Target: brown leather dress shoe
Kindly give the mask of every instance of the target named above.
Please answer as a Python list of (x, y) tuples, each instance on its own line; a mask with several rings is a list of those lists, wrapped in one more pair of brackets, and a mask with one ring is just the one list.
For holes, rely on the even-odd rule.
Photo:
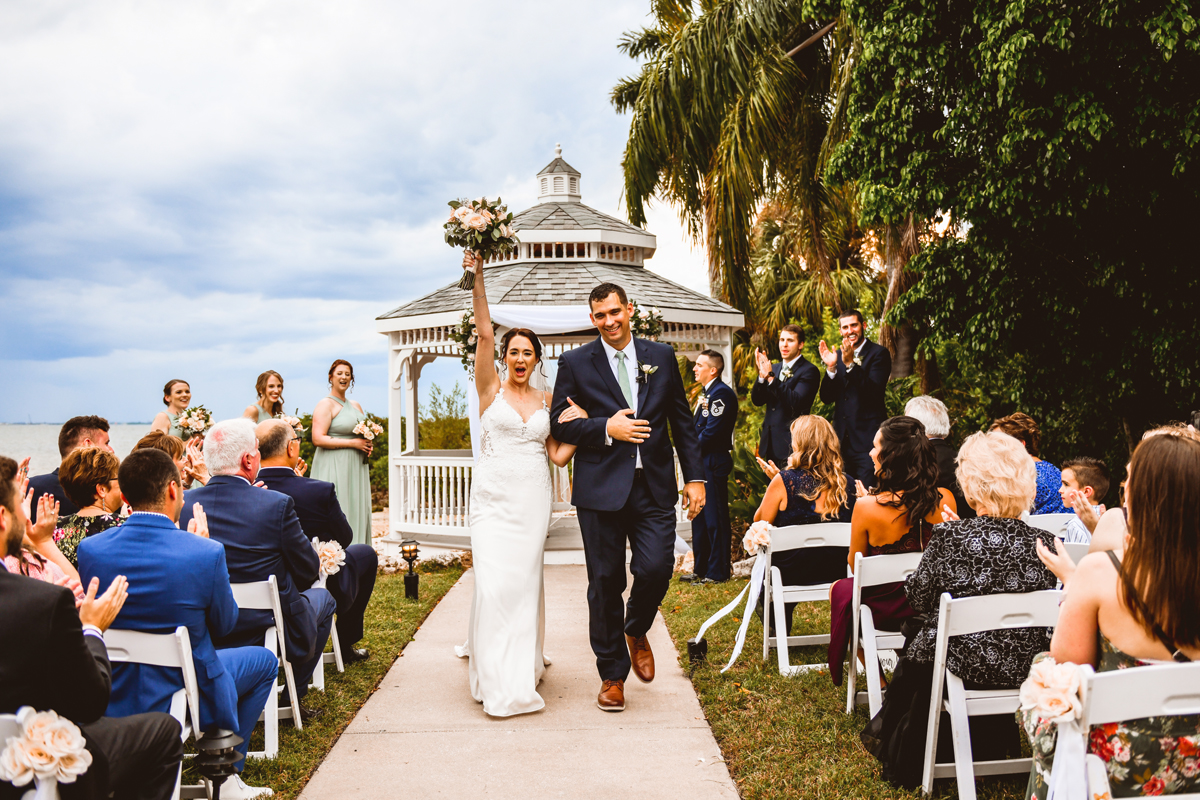
[(623, 711), (625, 706), (623, 688), (624, 680), (604, 680), (596, 702), (601, 711), (618, 712)]
[(626, 634), (626, 638), (631, 660), (632, 670), (639, 680), (646, 684), (654, 680), (655, 674), (654, 658), (646, 636), (633, 637)]

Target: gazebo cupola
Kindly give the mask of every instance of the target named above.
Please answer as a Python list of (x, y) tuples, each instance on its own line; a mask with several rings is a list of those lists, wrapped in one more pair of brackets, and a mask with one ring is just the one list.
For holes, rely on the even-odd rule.
[[(732, 366), (732, 334), (745, 324), (739, 310), (675, 283), (644, 267), (658, 248), (655, 235), (583, 204), (580, 189), (581, 174), (563, 159), (560, 145), (553, 160), (536, 175), (537, 204), (513, 216), (520, 244), (512, 253), (490, 259), (485, 265), (484, 279), (494, 319), (509, 320), (508, 325), (534, 327), (543, 345), (543, 358), (553, 362), (565, 351), (595, 339), (597, 333), (588, 320), (588, 295), (594, 286), (607, 282), (619, 284), (642, 309), (658, 308), (664, 324), (659, 340), (694, 359), (703, 349), (713, 349), (725, 355), (727, 379)], [(474, 461), (471, 451), (422, 451), (417, 432), (418, 384), (423, 367), (438, 357), (462, 358), (458, 345), (448, 334), (471, 305), (471, 292), (457, 288), (459, 256), (447, 252), (446, 277), (454, 282), (423, 297), (405, 303), (377, 318), (377, 329), (388, 340), (390, 467), (389, 471), (390, 545), (415, 537), (424, 549), (470, 549), (469, 492)], [(553, 471), (554, 515), (547, 542), (547, 561), (582, 563), (582, 543), (572, 509), (568, 470)], [(529, 324), (530, 308), (558, 306), (565, 321), (558, 331), (547, 332)], [(691, 528), (682, 509), (678, 511), (679, 529), (686, 539)]]

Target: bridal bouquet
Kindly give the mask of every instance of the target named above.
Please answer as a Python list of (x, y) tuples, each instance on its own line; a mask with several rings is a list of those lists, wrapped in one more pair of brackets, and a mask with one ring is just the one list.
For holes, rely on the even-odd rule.
[(329, 541), (319, 544), (317, 551), (320, 563), (320, 575), (327, 576), (337, 574), (345, 562), (345, 551), (337, 541)]
[[(473, 251), (485, 261), (492, 256), (511, 252), (520, 241), (516, 236), (517, 231), (511, 227), (513, 216), (498, 197), (494, 203), (482, 197), (477, 200), (453, 200), (449, 202), (452, 212), (444, 227), (444, 237), (447, 244)], [(458, 284), (459, 288), (469, 290), (474, 287), (474, 272), (468, 269)]]
[(743, 538), (743, 546), (749, 555), (756, 555), (759, 549), (763, 547), (769, 546), (771, 539), (771, 531), (775, 528), (772, 524), (763, 520), (751, 524)]
[(635, 300), (633, 304), (633, 312), (630, 319), (632, 332), (634, 336), (656, 342), (663, 329), (663, 317), (658, 307), (652, 307), (644, 311)]
[[(478, 332), (473, 311), (468, 308), (459, 322), (449, 330), (449, 337), (458, 344), (462, 355), (462, 361), (464, 368), (473, 375), (477, 355), (478, 341)], [(492, 323), (493, 331), (497, 329), (497, 325)], [(493, 360), (497, 357), (493, 352)]]
[(34, 782), (54, 780), (61, 784), (74, 783), (79, 775), (85, 774), (92, 762), (92, 755), (86, 750), (84, 736), (74, 723), (52, 711), (38, 712), (26, 705), (18, 710), (17, 717), (22, 726), (21, 735), (8, 738), (0, 755), (0, 780), (9, 782), (18, 787)]
[(185, 435), (185, 440), (197, 436), (203, 436), (213, 425), (212, 413), (202, 405), (186, 408), (179, 416), (176, 423), (183, 431)]
[(302, 437), (306, 430), (303, 425), (301, 418), (297, 416), (292, 416), (286, 415), (281, 412), (274, 417), (284, 422), (290, 426), (298, 437)]

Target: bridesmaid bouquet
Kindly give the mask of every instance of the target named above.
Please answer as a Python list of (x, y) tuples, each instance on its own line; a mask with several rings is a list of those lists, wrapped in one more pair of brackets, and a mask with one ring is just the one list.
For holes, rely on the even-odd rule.
[(362, 420), (351, 431), (371, 442), (377, 435), (383, 434), (384, 430), (382, 426), (370, 420)]
[(212, 414), (203, 405), (186, 408), (178, 417), (177, 424), (185, 433), (185, 439), (189, 439), (195, 436), (203, 436), (213, 425)]
[[(444, 237), (447, 244), (473, 251), (485, 261), (492, 256), (511, 252), (520, 241), (516, 236), (517, 231), (511, 227), (513, 216), (499, 198), (493, 203), (482, 197), (477, 200), (453, 200), (448, 202), (453, 211), (444, 226)], [(471, 290), (474, 285), (474, 272), (467, 268), (458, 285), (462, 289)]]
[(5, 746), (0, 754), (0, 779), (19, 787), (35, 782), (41, 784), (53, 780), (61, 784), (74, 783), (79, 775), (85, 774), (92, 762), (92, 755), (86, 750), (85, 741), (79, 728), (74, 723), (52, 711), (38, 712), (26, 705), (18, 710), (17, 717), (22, 726), (21, 735), (8, 738)]
[(274, 417), (284, 422), (292, 428), (298, 437), (302, 437), (306, 430), (303, 426), (302, 420), (299, 417), (286, 415), (281, 412)]

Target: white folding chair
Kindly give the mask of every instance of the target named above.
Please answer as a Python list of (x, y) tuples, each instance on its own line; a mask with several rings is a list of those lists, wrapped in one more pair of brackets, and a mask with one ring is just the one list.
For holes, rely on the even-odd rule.
[(1067, 524), (1077, 516), (1073, 513), (1058, 513), (1052, 514), (1025, 515), (1022, 520), (1032, 527), (1047, 531), (1061, 539), (1065, 534)]
[(1090, 545), (1087, 543), (1065, 542), (1058, 538), (1055, 544), (1058, 549), (1065, 551), (1075, 564), (1078, 564), (1081, 559), (1088, 554)]
[[(1200, 715), (1200, 663), (1167, 663), (1156, 665), (1096, 673), (1089, 664), (1084, 666), (1085, 701), (1080, 723), (1085, 731), (1094, 726), (1149, 717)], [(1088, 797), (1111, 795), (1105, 762), (1097, 756), (1087, 755)], [(1171, 795), (1180, 798), (1200, 798), (1200, 793)]]
[[(867, 587), (903, 581), (918, 568), (923, 553), (915, 552), (865, 557), (860, 553), (856, 553), (853, 577), (852, 616), (852, 629), (848, 647), (847, 690), (846, 713), (852, 713), (856, 704), (867, 702), (871, 718), (878, 713), (882, 700), (880, 651), (902, 649), (905, 637), (899, 632), (879, 631), (875, 628), (872, 610), (861, 602), (862, 589)], [(856, 691), (858, 667), (857, 650), (860, 644), (864, 651), (864, 676), (867, 686), (866, 693)]]
[[(822, 547), (850, 547), (850, 523), (830, 522), (777, 528), (771, 531), (771, 543), (764, 549), (762, 557), (766, 559), (762, 600), (763, 604), (763, 660), (767, 660), (771, 648), (776, 647), (780, 674), (787, 677), (808, 670), (825, 668), (823, 664), (794, 666), (790, 664), (788, 647), (828, 644), (830, 638), (828, 633), (802, 636), (787, 636), (785, 604), (792, 603), (825, 601), (829, 599), (830, 583), (798, 586), (784, 586), (779, 568), (771, 565), (772, 554), (799, 549)], [(770, 635), (772, 626), (767, 621), (773, 612), (775, 637)]]
[[(334, 663), (339, 673), (344, 673), (345, 669), (339, 643), (335, 615), (334, 622), (330, 635), (333, 648), (333, 653), (323, 653), (321, 658), (316, 665), (310, 686), (321, 691), (325, 689), (324, 672), (324, 664), (329, 663)], [(326, 588), (328, 575), (320, 574), (317, 581), (313, 584), (313, 588)], [(314, 550), (319, 552), (320, 540), (313, 536), (311, 540)], [(324, 643), (319, 644), (323, 651)]]
[[(302, 729), (302, 722), (292, 666), (287, 657), (284, 635), (284, 623), (276, 576), (272, 575), (265, 581), (231, 585), (235, 601), (241, 610), (268, 610), (272, 612), (275, 624), (267, 629), (264, 635), (264, 646), (275, 654), (284, 671), (285, 685), (280, 685), (277, 677), (274, 691), (269, 694), (261, 717), (264, 721), (264, 750), (247, 752), (247, 758), (274, 758), (278, 753), (279, 719), (291, 719), (297, 729)], [(290, 701), (288, 706), (279, 707), (279, 697), (286, 689)]]
[[(941, 595), (930, 707), (926, 741), (922, 789), (929, 796), (936, 778), (956, 776), (959, 800), (976, 800), (975, 776), (1028, 772), (1033, 764), (1030, 758), (982, 761), (973, 761), (969, 727), (969, 716), (1013, 714), (1019, 706), (1019, 688), (967, 690), (961, 678), (951, 673), (947, 667), (949, 637), (986, 631), (1056, 626), (1063, 594), (1062, 590), (1043, 590), (1026, 593), (997, 594), (953, 599), (948, 592)], [(949, 712), (955, 763), (936, 763), (936, 752), (942, 708)], [(943, 701), (943, 688), (947, 696)]]
[[(146, 665), (180, 669), (184, 686), (173, 694), (169, 713), (181, 724), (181, 739), (185, 742), (194, 734), (197, 739), (202, 735), (199, 725), (199, 691), (188, 630), (185, 626), (180, 626), (172, 633), (157, 634), (110, 628), (105, 634), (105, 642), (110, 662)], [(207, 798), (208, 793), (204, 785), (181, 786), (181, 768), (176, 783), (174, 798)]]
[[(59, 795), (57, 791), (57, 781), (51, 779), (39, 788), (35, 783), (29, 784), (27, 789), (20, 796), (22, 800), (59, 800)], [(15, 714), (0, 714), (0, 751), (1, 753), (8, 738), (21, 736), (23, 727)]]

